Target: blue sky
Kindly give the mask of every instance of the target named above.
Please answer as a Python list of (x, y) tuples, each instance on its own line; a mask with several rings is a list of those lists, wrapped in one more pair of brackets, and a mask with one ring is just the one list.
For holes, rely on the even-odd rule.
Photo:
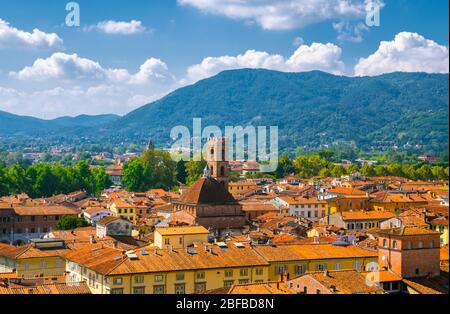
[(69, 27), (65, 24), (67, 0), (0, 0), (0, 110), (21, 114), (49, 118), (65, 115), (112, 113), (124, 114), (175, 89), (208, 77), (227, 69), (250, 67), (299, 72), (313, 70), (321, 70), (340, 75), (377, 75), (394, 71), (448, 73), (448, 0), (370, 0), (382, 4), (379, 27), (368, 27), (365, 23), (367, 0), (242, 0), (237, 7), (235, 0), (163, 0), (133, 1), (79, 0), (81, 27)]

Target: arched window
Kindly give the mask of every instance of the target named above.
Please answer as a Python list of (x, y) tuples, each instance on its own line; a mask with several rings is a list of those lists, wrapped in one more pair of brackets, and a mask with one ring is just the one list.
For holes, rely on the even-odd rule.
[(222, 177), (225, 176), (225, 168), (223, 165), (221, 168), (221, 174), (220, 174)]
[(213, 158), (214, 155), (214, 151), (215, 153), (214, 148), (212, 148), (210, 152), (210, 153)]
[(408, 241), (407, 245), (407, 249), (410, 250), (412, 249), (412, 242), (410, 241)]
[(395, 240), (394, 239), (392, 247), (395, 249), (397, 249), (397, 241)]
[(422, 249), (424, 245), (423, 241), (419, 241), (419, 245), (418, 245), (420, 249)]
[(434, 248), (434, 242), (432, 239), (429, 243), (429, 247), (432, 248)]
[(383, 241), (383, 247), (385, 247), (386, 249), (387, 245), (387, 241), (385, 238)]

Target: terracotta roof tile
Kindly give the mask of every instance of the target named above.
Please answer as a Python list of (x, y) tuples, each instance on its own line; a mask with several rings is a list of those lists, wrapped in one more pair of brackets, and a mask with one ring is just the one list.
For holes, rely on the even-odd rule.
[(391, 213), (392, 212), (374, 211), (347, 211), (345, 212), (341, 212), (340, 214), (344, 220), (385, 220), (390, 219), (395, 217), (395, 214)]
[(234, 285), (228, 289), (227, 294), (238, 294), (242, 295), (251, 294), (260, 294), (264, 295), (273, 294), (295, 294), (295, 292), (289, 288), (288, 288), (286, 284), (281, 282), (267, 282), (263, 283), (259, 283), (243, 284)]
[[(220, 248), (217, 246), (209, 244), (198, 243), (196, 248), (189, 248), (191, 252), (195, 251), (195, 253), (189, 253), (186, 249), (174, 250), (162, 250), (152, 246), (138, 249), (134, 251), (138, 258), (136, 259), (129, 259), (120, 250), (92, 245), (83, 247), (66, 255), (67, 259), (81, 264), (102, 274), (119, 275), (134, 273), (161, 272), (179, 270), (208, 269), (231, 267), (265, 266), (269, 264), (246, 244), (244, 248), (237, 248), (233, 243), (229, 243), (227, 248)], [(212, 250), (212, 253), (206, 250), (205, 247)]]
[(435, 231), (427, 229), (414, 227), (405, 227), (401, 228), (385, 229), (380, 229), (377, 233), (377, 234), (382, 235), (405, 236), (424, 235), (439, 235), (439, 233)]
[(354, 270), (345, 270), (343, 271), (336, 271), (316, 272), (308, 273), (302, 276), (308, 276), (313, 278), (320, 283), (326, 287), (331, 290), (334, 289), (333, 293), (340, 294), (356, 294), (360, 293), (377, 294), (382, 294), (385, 292), (382, 288), (375, 285), (370, 285), (368, 284), (365, 276), (358, 272)]
[(156, 228), (155, 231), (156, 232), (160, 233), (162, 235), (175, 235), (202, 234), (209, 234), (209, 232), (205, 227), (201, 226), (188, 226), (186, 227), (163, 228)]
[(43, 205), (39, 206), (13, 206), (14, 211), (17, 215), (24, 216), (30, 216), (51, 215), (79, 215), (79, 210), (73, 207), (64, 206), (58, 205)]
[(187, 192), (186, 192), (181, 196), (180, 201), (185, 203), (200, 204), (234, 204), (238, 202), (234, 198), (222, 184), (213, 178), (201, 178), (192, 185)]
[(377, 253), (354, 246), (349, 246), (345, 247), (341, 246), (335, 246), (331, 244), (285, 244), (287, 245), (267, 246), (256, 246), (255, 250), (268, 261), (286, 261), (307, 260), (330, 259), (362, 257), (378, 257)]

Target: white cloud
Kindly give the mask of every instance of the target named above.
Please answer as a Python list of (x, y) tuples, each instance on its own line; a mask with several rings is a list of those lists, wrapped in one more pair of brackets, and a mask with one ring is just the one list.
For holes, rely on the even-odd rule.
[(79, 79), (104, 79), (105, 75), (105, 71), (98, 62), (95, 62), (89, 59), (82, 58), (75, 54), (69, 55), (64, 53), (58, 52), (45, 59), (40, 58), (35, 61), (32, 66), (28, 66), (17, 72), (10, 72), (10, 75), (15, 78), (22, 80), (35, 80), (58, 79), (72, 80)]
[(0, 110), (16, 114), (34, 116), (47, 119), (51, 119), (62, 116), (74, 116), (82, 114), (88, 114), (92, 115), (110, 113), (125, 114), (143, 105), (159, 98), (164, 95), (160, 91), (145, 90), (146, 94), (139, 94), (139, 92), (128, 86), (122, 86), (101, 84), (84, 88), (79, 86), (61, 87), (57, 87), (41, 90), (26, 92), (20, 92), (14, 89), (0, 87)]
[(404, 72), (449, 73), (449, 48), (427, 39), (417, 33), (401, 32), (395, 36), (394, 41), (382, 41), (377, 51), (368, 57), (360, 59), (354, 70), (356, 76), (372, 76), (399, 71)]
[(269, 0), (178, 0), (178, 4), (194, 7), (206, 13), (210, 13), (225, 16), (229, 18), (255, 23), (267, 30), (284, 30), (304, 27), (308, 25), (326, 20), (333, 20), (362, 19), (366, 17), (367, 4), (373, 0)]
[(351, 23), (347, 21), (341, 21), (339, 22), (333, 23), (333, 28), (337, 31), (338, 35), (338, 40), (343, 41), (347, 41), (359, 43), (363, 41), (364, 32), (368, 31), (369, 29), (363, 22), (357, 23)]
[(0, 85), (0, 110), (8, 111), (15, 108), (19, 105), (19, 99), (23, 97), (24, 93), (12, 88), (8, 88), (2, 87)]
[(4, 88), (0, 90), (0, 108), (14, 113), (34, 115), (40, 117), (51, 118), (63, 115), (114, 113), (124, 114), (140, 106), (160, 98), (176, 88), (214, 75), (224, 70), (244, 68), (262, 68), (290, 72), (321, 70), (341, 75), (344, 71), (344, 65), (341, 59), (341, 48), (332, 44), (313, 43), (309, 46), (304, 44), (298, 48), (293, 55), (288, 58), (279, 55), (260, 51), (250, 50), (239, 56), (226, 56), (205, 58), (201, 63), (188, 68), (186, 75), (182, 80), (177, 80), (170, 72), (166, 64), (162, 60), (155, 58), (148, 58), (134, 74), (124, 68), (106, 68), (99, 63), (90, 59), (80, 57), (76, 54), (55, 53), (47, 58), (37, 59), (33, 64), (15, 72), (10, 72), (10, 76), (17, 79), (15, 83), (29, 90), (19, 95), (17, 91)]
[(325, 44), (319, 43), (314, 43), (309, 46), (303, 45), (299, 47), (286, 63), (290, 71), (298, 72), (318, 70), (338, 75), (343, 74), (345, 70), (345, 64), (341, 61), (342, 49), (339, 47), (330, 43)]
[(295, 39), (294, 37), (293, 43), (292, 43), (294, 47), (297, 47), (304, 44), (305, 42), (303, 38), (301, 37), (296, 37)]
[(100, 81), (140, 85), (154, 83), (162, 83), (171, 81), (173, 78), (164, 62), (159, 59), (153, 58), (148, 59), (140, 68), (138, 72), (134, 74), (130, 74), (127, 69), (111, 69), (102, 67), (99, 63), (89, 59), (80, 57), (76, 54), (67, 54), (58, 52), (45, 59), (40, 58), (35, 61), (32, 66), (28, 66), (17, 72), (10, 72), (10, 76), (20, 80), (29, 81), (38, 81), (54, 79), (70, 81), (75, 80)]
[(4, 47), (9, 48), (14, 47), (51, 48), (61, 48), (63, 45), (63, 41), (57, 34), (53, 33), (47, 33), (43, 32), (38, 29), (34, 29), (31, 33), (13, 27), (7, 22), (1, 19), (0, 20), (0, 49)]
[(324, 44), (318, 43), (314, 43), (309, 46), (305, 45), (300, 46), (290, 58), (286, 59), (282, 56), (277, 54), (273, 55), (266, 52), (262, 52), (253, 50), (248, 50), (245, 54), (234, 56), (208, 57), (199, 64), (188, 67), (187, 76), (181, 83), (191, 83), (215, 75), (220, 72), (226, 70), (244, 68), (261, 68), (289, 72), (299, 72), (317, 70), (324, 71), (335, 74), (344, 74), (345, 66), (341, 59), (342, 51), (340, 47), (330, 43)]
[(164, 95), (169, 91), (173, 90), (176, 82), (165, 63), (161, 59), (150, 58), (144, 62), (136, 73), (131, 73), (126, 69), (105, 68), (99, 63), (92, 60), (80, 57), (76, 54), (67, 54), (58, 52), (45, 59), (38, 59), (31, 65), (17, 72), (11, 72), (10, 76), (16, 78), (15, 84), (25, 91), (20, 93), (11, 88), (0, 88), (0, 109), (17, 114), (25, 114), (45, 118), (53, 118), (66, 115), (113, 113), (124, 114)]
[(174, 78), (168, 69), (167, 65), (162, 60), (154, 58), (150, 58), (143, 63), (140, 67), (139, 71), (135, 74), (130, 77), (130, 83), (135, 84), (145, 84), (154, 81), (166, 82), (174, 80)]
[(103, 21), (96, 24), (97, 25), (92, 25), (85, 28), (86, 31), (95, 30), (108, 34), (113, 35), (129, 35), (141, 33), (147, 31), (146, 27), (142, 25), (142, 21), (132, 20), (129, 22), (108, 20), (110, 21)]

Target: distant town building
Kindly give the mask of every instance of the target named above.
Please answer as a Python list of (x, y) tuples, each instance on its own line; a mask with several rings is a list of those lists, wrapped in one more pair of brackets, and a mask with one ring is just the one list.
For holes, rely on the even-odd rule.
[(438, 158), (436, 156), (432, 155), (422, 155), (417, 158), (420, 160), (426, 162), (433, 163), (438, 161)]

